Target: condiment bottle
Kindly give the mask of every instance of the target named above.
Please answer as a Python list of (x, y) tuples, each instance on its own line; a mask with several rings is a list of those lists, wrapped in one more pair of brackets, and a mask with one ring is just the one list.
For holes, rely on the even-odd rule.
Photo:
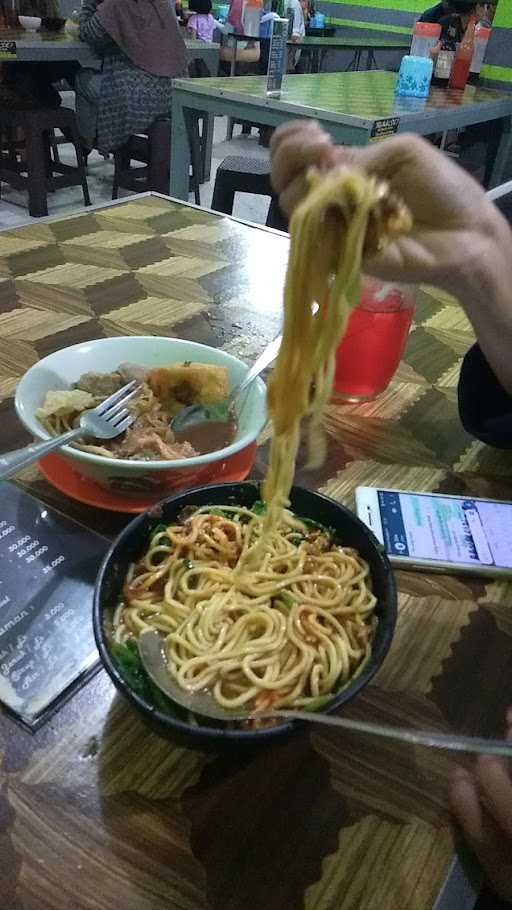
[(447, 37), (442, 40), (436, 62), (432, 81), (433, 85), (446, 88), (448, 85), (455, 57), (456, 49), (455, 43), (452, 39)]
[(463, 89), (467, 82), (474, 53), (476, 20), (474, 17), (471, 17), (462, 40), (457, 49), (449, 82), (449, 88), (456, 89)]
[(471, 63), (469, 80), (472, 84), (478, 81), (490, 37), (492, 32), (491, 28), (479, 23), (476, 27), (474, 39), (474, 51)]
[(410, 52), (410, 56), (416, 56), (429, 57), (431, 52), (438, 44), (441, 33), (441, 25), (437, 23), (418, 22), (414, 25), (413, 37)]

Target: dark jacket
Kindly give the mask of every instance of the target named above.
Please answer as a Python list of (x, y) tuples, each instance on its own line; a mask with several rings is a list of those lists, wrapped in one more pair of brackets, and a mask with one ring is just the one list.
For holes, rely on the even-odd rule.
[(446, 10), (443, 3), (438, 3), (433, 7), (428, 9), (419, 17), (419, 21), (422, 22), (439, 23), (442, 18), (446, 16)]
[(465, 429), (471, 434), (489, 445), (501, 448), (512, 448), (512, 397), (506, 393), (494, 375), (478, 344), (476, 344), (466, 353), (461, 370), (458, 391), (460, 417)]
[(464, 35), (464, 30), (460, 16), (456, 14), (451, 14), (443, 17), (438, 21), (441, 25), (441, 37), (445, 39), (449, 39), (453, 42), (460, 43)]

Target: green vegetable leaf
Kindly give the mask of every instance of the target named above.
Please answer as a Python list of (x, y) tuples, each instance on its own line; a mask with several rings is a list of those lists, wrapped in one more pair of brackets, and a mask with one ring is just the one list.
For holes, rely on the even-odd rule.
[(113, 643), (111, 647), (111, 652), (114, 662), (125, 681), (131, 689), (148, 703), (163, 713), (179, 717), (184, 716), (184, 712), (155, 685), (146, 672), (141, 660), (136, 640), (130, 639), (123, 644)]
[(123, 644), (114, 643), (111, 649), (112, 655), (117, 666), (121, 674), (130, 687), (141, 697), (146, 699), (147, 693), (147, 675), (141, 662), (137, 646), (135, 641), (130, 640)]
[(185, 560), (183, 561), (185, 570), (190, 570), (194, 568), (194, 564), (191, 560), (187, 559), (183, 559)]
[(212, 421), (227, 422), (230, 418), (229, 408), (227, 400), (219, 403), (213, 404), (206, 406), (207, 415), (209, 420)]
[(251, 509), (255, 514), (260, 515), (265, 513), (267, 509), (266, 503), (261, 500), (256, 500), (252, 506)]
[(314, 529), (318, 529), (330, 534), (334, 531), (330, 528), (312, 519), (300, 516), (299, 519), (305, 526)]
[(305, 705), (303, 706), (305, 711), (315, 712), (320, 710), (324, 707), (326, 703), (332, 699), (333, 695), (324, 695), (313, 699)]
[(287, 591), (281, 591), (275, 599), (283, 604), (286, 608), (290, 608), (294, 606), (297, 601), (295, 597), (291, 593)]

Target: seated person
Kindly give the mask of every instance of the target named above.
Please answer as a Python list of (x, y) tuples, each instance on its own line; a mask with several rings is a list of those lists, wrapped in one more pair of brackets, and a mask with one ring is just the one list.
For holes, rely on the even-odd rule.
[(86, 151), (96, 145), (103, 154), (121, 147), (133, 133), (145, 131), (157, 117), (168, 115), (171, 107), (172, 78), (185, 73), (187, 60), (185, 45), (172, 6), (167, 0), (92, 0), (84, 0), (80, 14), (80, 39), (88, 43), (102, 60), (101, 70), (83, 68), (78, 72), (76, 80), (76, 110), (79, 131)]
[(190, 0), (189, 5), (190, 14), (187, 20), (187, 32), (191, 37), (208, 43), (213, 41), (215, 28), (223, 34), (227, 31), (226, 27), (216, 20), (211, 13), (212, 7), (211, 0)]
[[(305, 36), (306, 30), (304, 11), (302, 3), (298, 0), (286, 0), (287, 14), (292, 13), (292, 22), (290, 36), (291, 42), (299, 42)], [(297, 70), (301, 56), (301, 50), (289, 50), (288, 63), (288, 69), (292, 71)]]
[[(233, 42), (228, 40), (220, 47), (220, 69), (228, 76), (231, 72), (231, 65), (235, 56), (235, 46), (236, 48), (236, 75), (249, 72), (254, 72), (254, 65), (260, 61), (261, 53), (260, 41), (253, 40)], [(250, 10), (242, 0), (231, 0), (227, 20), (227, 24), (223, 29), (223, 33), (227, 35), (231, 33), (250, 36), (256, 38), (255, 34), (248, 25), (246, 13), (250, 14)]]
[(475, 0), (451, 0), (452, 12), (439, 20), (442, 28), (441, 36), (452, 40), (456, 43), (461, 42), (471, 18), (475, 18), (479, 22), (487, 23), (489, 19), (489, 3), (475, 2)]
[(439, 23), (443, 17), (447, 16), (451, 11), (451, 0), (443, 0), (434, 6), (428, 9), (420, 16), (418, 22)]

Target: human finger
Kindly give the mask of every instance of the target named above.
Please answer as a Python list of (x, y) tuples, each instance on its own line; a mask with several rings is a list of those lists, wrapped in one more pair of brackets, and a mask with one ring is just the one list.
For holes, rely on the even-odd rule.
[[(476, 763), (474, 775), (487, 809), (505, 835), (512, 839), (512, 780), (508, 762), (495, 756), (480, 756)], [(509, 708), (506, 717), (506, 738), (512, 741), (512, 712)]]
[(484, 820), (482, 807), (480, 802), (478, 790), (473, 777), (465, 768), (456, 767), (451, 778), (449, 790), (449, 799), (452, 811), (457, 819), (469, 842), (475, 845), (480, 845), (485, 841), (484, 830)]
[(301, 173), (306, 171), (312, 166), (323, 168), (331, 168), (337, 161), (339, 156), (328, 135), (321, 130), (307, 128), (306, 130), (294, 131), (288, 134), (275, 143), (272, 150), (272, 172), (271, 176), (272, 184), (276, 192), (280, 193)]

